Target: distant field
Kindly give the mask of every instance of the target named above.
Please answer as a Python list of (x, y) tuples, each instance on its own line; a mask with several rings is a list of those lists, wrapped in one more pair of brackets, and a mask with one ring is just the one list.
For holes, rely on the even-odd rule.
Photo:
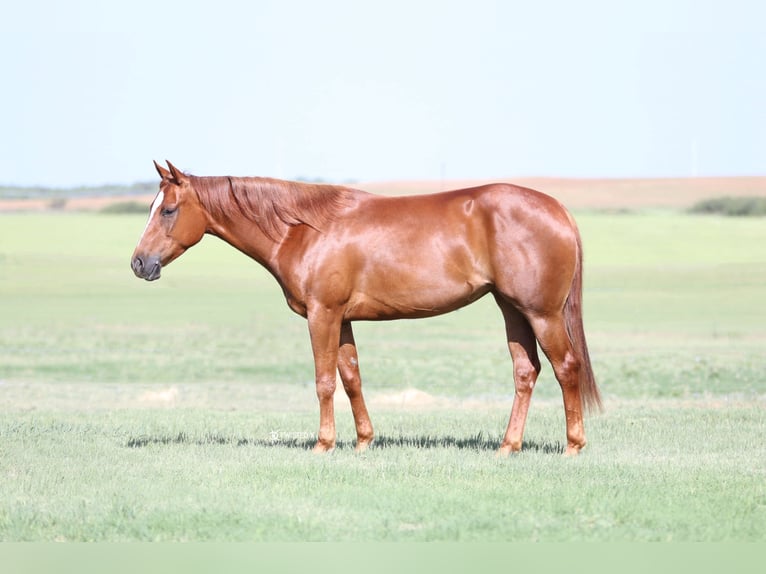
[[(362, 190), (388, 195), (420, 194), (473, 186), (499, 181), (504, 181), (540, 190), (556, 197), (571, 209), (630, 210), (657, 208), (686, 209), (699, 200), (722, 197), (766, 197), (766, 177), (723, 177), (644, 179), (580, 179), (519, 177), (481, 180), (359, 182), (347, 184)], [(155, 193), (156, 183), (149, 182), (126, 187), (84, 188), (73, 190), (44, 190), (17, 188), (0, 188), (0, 211), (41, 211), (53, 209), (61, 211), (78, 211), (99, 210), (116, 202), (139, 201), (149, 205)]]
[(340, 446), (332, 456), (314, 456), (308, 451), (319, 421), (306, 323), (287, 309), (277, 285), (263, 269), (211, 237), (164, 271), (162, 281), (150, 285), (133, 278), (128, 259), (144, 224), (144, 216), (84, 214), (0, 214), (0, 540), (590, 540), (763, 541), (766, 537), (766, 307), (762, 304), (766, 278), (766, 227), (763, 220), (685, 215), (661, 210), (627, 214), (576, 211), (585, 244), (585, 322), (596, 372), (605, 397), (606, 413), (585, 420), (590, 445), (575, 461), (560, 456), (565, 437), (560, 392), (547, 364), (533, 400), (524, 452), (501, 462), (492, 457), (507, 422), (512, 397), (511, 364), (503, 343), (502, 321), (490, 298), (453, 314), (428, 320), (359, 324), (356, 328), (363, 378), (379, 443), (365, 455), (354, 455), (352, 417), (342, 394), (337, 397)]
[(375, 193), (390, 194), (426, 193), (499, 181), (505, 181), (545, 192), (559, 199), (572, 210), (632, 210), (650, 208), (662, 208), (685, 209), (701, 199), (728, 196), (738, 197), (747, 196), (766, 197), (766, 177), (723, 177), (644, 179), (576, 179), (528, 177), (488, 180), (475, 180), (390, 182), (362, 184), (361, 188)]

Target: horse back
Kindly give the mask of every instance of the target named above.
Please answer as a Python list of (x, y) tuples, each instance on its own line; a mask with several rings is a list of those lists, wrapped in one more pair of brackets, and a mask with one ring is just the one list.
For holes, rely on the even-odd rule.
[[(507, 184), (494, 184), (428, 195), (393, 197), (360, 194), (355, 205), (325, 233), (313, 234), (315, 242), (307, 248), (303, 261), (310, 261), (317, 274), (303, 283), (332, 288), (327, 295), (347, 301), (349, 319), (385, 319), (429, 316), (448, 312), (472, 302), (491, 291), (542, 311), (562, 305), (574, 272), (576, 253), (576, 233), (572, 229), (572, 220), (558, 201), (540, 192)], [(538, 289), (541, 281), (550, 287)]]

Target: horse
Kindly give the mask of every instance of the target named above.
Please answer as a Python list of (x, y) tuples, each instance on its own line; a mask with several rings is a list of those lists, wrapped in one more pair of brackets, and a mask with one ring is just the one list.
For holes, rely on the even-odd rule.
[(574, 219), (558, 200), (534, 190), (501, 182), (433, 194), (392, 197), (372, 194), (343, 186), (292, 182), (261, 177), (195, 176), (183, 172), (167, 161), (167, 168), (153, 162), (161, 179), (145, 228), (130, 260), (134, 275), (151, 282), (160, 278), (161, 270), (208, 234), (219, 237), (266, 268), (281, 286), (289, 308), (307, 320), (315, 368), (315, 381), (321, 419), (314, 452), (333, 451), (336, 439), (333, 397), (338, 373), (350, 402), (356, 430), (356, 451), (364, 451), (374, 439), (373, 429), (362, 392), (359, 362), (351, 323), (362, 320), (373, 321), (430, 317), (457, 310), (491, 292), (504, 318), (506, 341), (512, 360), (515, 391), (509, 422), (497, 454), (503, 456), (521, 450), (531, 396), (541, 368), (538, 344), (551, 364), (563, 395), (567, 443), (565, 455), (577, 455), (586, 444), (582, 412), (603, 407), (591, 364), (582, 321), (582, 242)]

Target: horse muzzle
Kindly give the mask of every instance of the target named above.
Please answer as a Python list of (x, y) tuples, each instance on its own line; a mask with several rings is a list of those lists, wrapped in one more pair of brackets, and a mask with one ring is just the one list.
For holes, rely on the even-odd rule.
[(137, 255), (132, 258), (131, 267), (137, 277), (149, 281), (153, 281), (160, 278), (161, 268), (161, 264), (159, 256), (151, 256), (145, 257)]

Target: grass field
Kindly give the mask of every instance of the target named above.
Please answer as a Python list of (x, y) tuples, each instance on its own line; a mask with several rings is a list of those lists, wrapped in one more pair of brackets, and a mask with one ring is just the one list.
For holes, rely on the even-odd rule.
[(490, 298), (458, 312), (430, 320), (359, 324), (355, 329), (368, 402), (378, 438), (376, 446), (362, 456), (353, 453), (353, 423), (343, 396), (338, 397), (339, 448), (327, 457), (308, 452), (319, 421), (306, 323), (287, 309), (277, 285), (260, 267), (211, 237), (164, 271), (162, 281), (150, 285), (133, 278), (128, 259), (144, 224), (144, 217), (89, 214), (0, 214), (0, 541), (108, 540), (434, 540), (753, 541), (766, 539), (766, 394), (765, 221), (651, 211), (631, 214), (577, 213), (586, 252), (585, 319), (594, 365), (606, 402), (606, 413), (585, 420), (590, 445), (576, 460), (562, 457), (564, 429), (560, 392), (547, 363), (532, 403), (524, 453), (500, 461), (493, 456), (506, 424), (512, 398), (511, 365), (503, 340), (502, 321)]

